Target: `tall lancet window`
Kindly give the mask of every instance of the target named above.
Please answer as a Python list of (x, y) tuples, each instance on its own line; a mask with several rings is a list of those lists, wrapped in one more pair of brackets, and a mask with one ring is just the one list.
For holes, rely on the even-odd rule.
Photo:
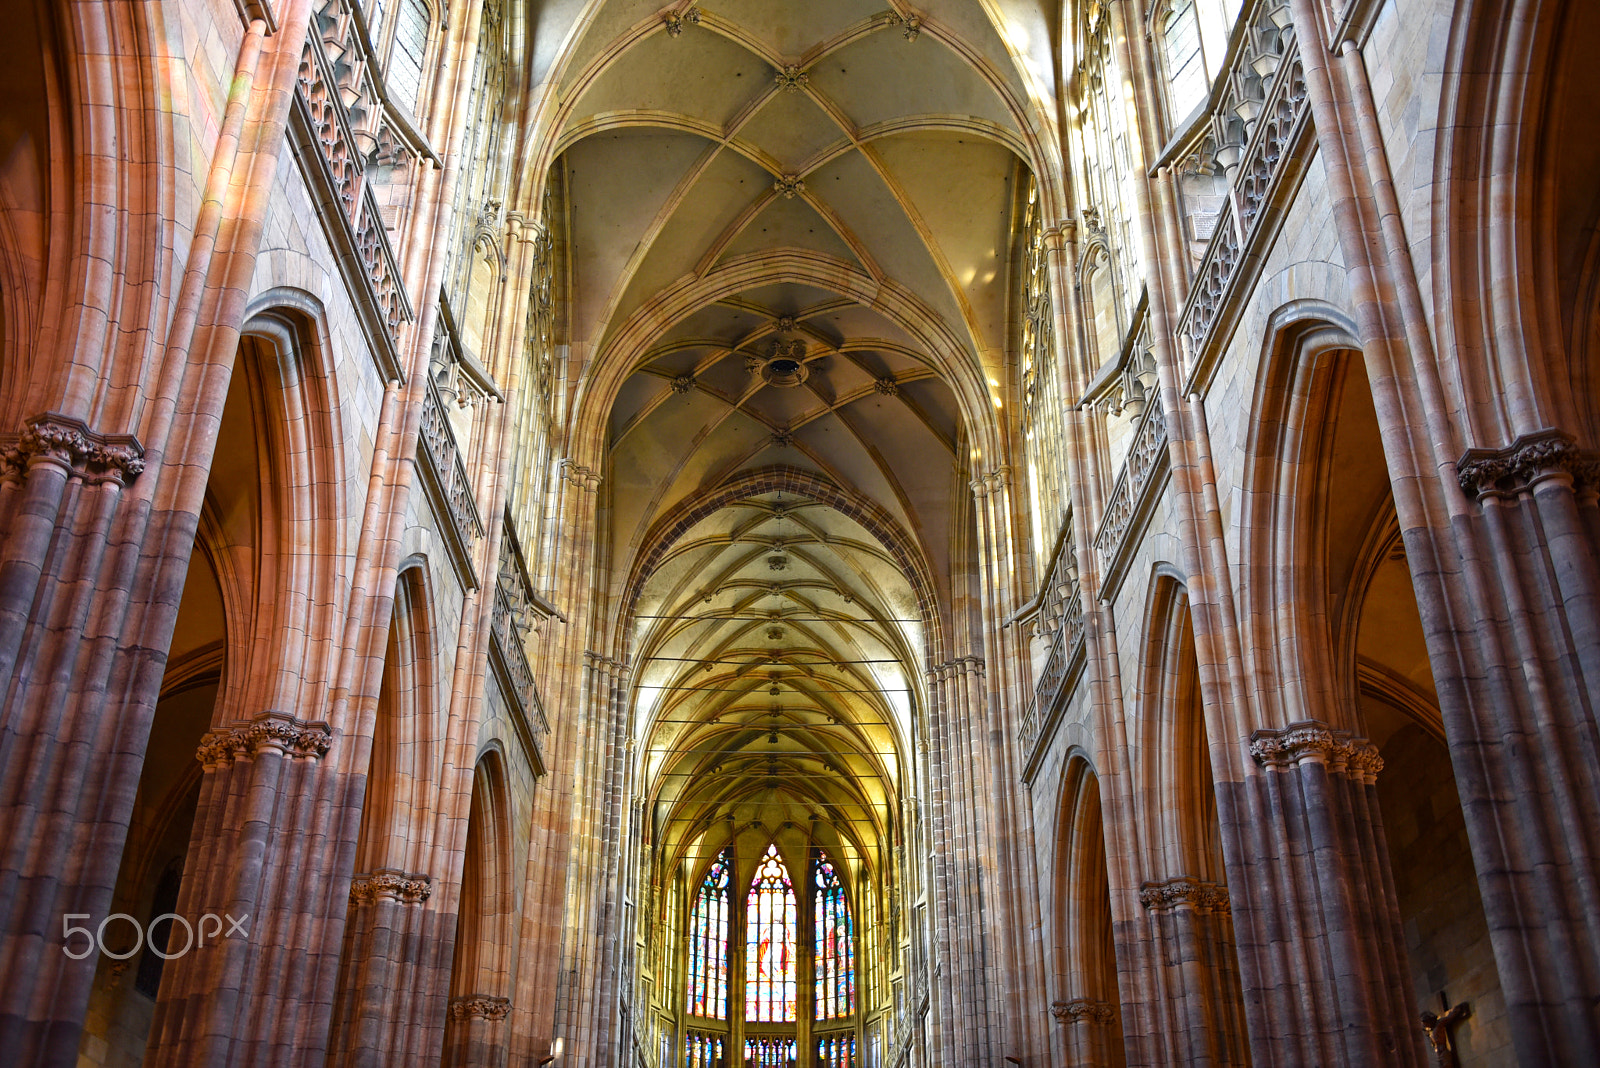
[(695, 899), (690, 926), (689, 972), (687, 1013), (702, 1017), (725, 1018), (728, 1010), (728, 948), (732, 855), (726, 848), (707, 871)]
[(833, 866), (824, 853), (819, 855), (814, 864), (815, 980), (815, 996), (816, 1020), (829, 1020), (850, 1015), (854, 1011), (855, 987), (853, 944), (853, 926), (844, 888)]
[(770, 844), (753, 877), (747, 899), (746, 982), (746, 1020), (761, 1022), (791, 1022), (796, 1020), (796, 964), (795, 957), (797, 918), (796, 896), (786, 867), (775, 845)]

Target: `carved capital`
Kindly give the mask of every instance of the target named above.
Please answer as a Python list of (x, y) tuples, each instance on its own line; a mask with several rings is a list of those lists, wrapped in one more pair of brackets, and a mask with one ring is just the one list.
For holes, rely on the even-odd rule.
[(450, 1015), (454, 1020), (461, 1021), (476, 1018), (491, 1021), (503, 1020), (509, 1016), (511, 1009), (511, 1003), (508, 998), (478, 994), (474, 994), (452, 999), (449, 1006)]
[(981, 499), (1011, 484), (1011, 470), (1009, 466), (1001, 465), (986, 473), (978, 474), (970, 481), (969, 485), (975, 497)]
[(1500, 449), (1468, 449), (1456, 465), (1459, 484), (1468, 497), (1474, 499), (1491, 496), (1513, 496), (1529, 489), (1543, 479), (1560, 474), (1569, 476), (1577, 488), (1592, 488), (1600, 483), (1600, 453), (1580, 449), (1572, 436), (1561, 430), (1546, 429), (1519, 437), (1507, 447)]
[(423, 904), (431, 895), (432, 889), (430, 876), (418, 873), (407, 873), (397, 869), (378, 869), (371, 873), (356, 875), (352, 882), (349, 899), (353, 905), (372, 905), (381, 900), (390, 900), (405, 904)]
[(70, 475), (92, 483), (113, 481), (126, 486), (144, 470), (144, 448), (133, 435), (102, 435), (92, 430), (79, 419), (53, 412), (46, 412), (28, 419), (21, 434), (0, 442), (0, 470), (22, 476), (36, 463), (52, 463), (62, 468)]
[(1331, 773), (1344, 773), (1365, 783), (1375, 782), (1384, 765), (1376, 746), (1364, 738), (1353, 736), (1350, 731), (1337, 730), (1317, 721), (1307, 721), (1279, 730), (1259, 730), (1252, 735), (1249, 752), (1258, 765), (1269, 770), (1282, 770), (1310, 762), (1325, 764)]
[(1115, 1007), (1108, 1002), (1084, 998), (1077, 998), (1065, 1001), (1054, 1001), (1051, 1006), (1052, 1015), (1058, 1020), (1064, 1023), (1085, 1023), (1102, 1025), (1111, 1023), (1115, 1018)]
[(930, 681), (936, 682), (950, 679), (966, 673), (981, 678), (985, 673), (985, 662), (981, 656), (961, 656), (931, 667), (927, 671)]
[(276, 751), (283, 756), (299, 759), (316, 759), (326, 754), (332, 739), (328, 724), (320, 722), (304, 722), (286, 714), (268, 711), (230, 728), (209, 732), (203, 736), (195, 757), (208, 769), (226, 767), (239, 760), (252, 760), (264, 751)]
[(1202, 881), (1188, 876), (1181, 876), (1165, 882), (1149, 882), (1142, 884), (1139, 894), (1141, 903), (1145, 909), (1159, 913), (1186, 907), (1199, 912), (1230, 912), (1229, 892), (1225, 886)]

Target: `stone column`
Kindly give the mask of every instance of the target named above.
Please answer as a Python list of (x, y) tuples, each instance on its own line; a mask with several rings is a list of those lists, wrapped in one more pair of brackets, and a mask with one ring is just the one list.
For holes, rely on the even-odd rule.
[(1117, 1007), (1110, 1002), (1083, 998), (1075, 998), (1064, 1001), (1054, 1001), (1051, 1006), (1051, 1014), (1065, 1030), (1069, 1064), (1083, 1068), (1108, 1068), (1121, 1062), (1114, 1055), (1114, 1036), (1118, 1023)]
[(426, 949), (445, 934), (431, 903), (433, 884), (429, 875), (382, 868), (374, 872), (357, 874), (352, 881), (343, 943), (341, 978), (335, 1010), (328, 1060), (329, 1067), (431, 1056), (434, 1051), (425, 1043), (431, 1029), (415, 1025), (430, 1003), (413, 969), (428, 957)]
[(1252, 1022), (1251, 1045), (1255, 1064), (1352, 1064), (1423, 1065), (1417, 1011), (1405, 962), (1404, 938), (1374, 786), (1383, 762), (1369, 741), (1309, 720), (1284, 729), (1255, 731), (1248, 750), (1260, 771), (1228, 789), (1245, 794), (1232, 806), (1249, 820), (1237, 833), (1246, 840), (1246, 856), (1231, 858), (1232, 887), (1249, 889), (1252, 909), (1236, 929), (1240, 960), (1251, 965), (1245, 996), (1266, 1009)]
[(1163, 1003), (1159, 1031), (1153, 1035), (1161, 1046), (1159, 1063), (1174, 1065), (1239, 1065), (1248, 1063), (1242, 1005), (1238, 998), (1237, 962), (1227, 887), (1185, 876), (1164, 881), (1144, 883), (1139, 893), (1147, 935), (1140, 944), (1158, 956), (1154, 970), (1158, 977), (1156, 995)]
[(452, 1068), (493, 1068), (506, 1062), (509, 1045), (506, 1033), (512, 1006), (508, 998), (475, 994), (452, 998), (449, 1004), (443, 1064)]
[[(1540, 353), (1561, 342), (1531, 336), (1523, 318), (1504, 307), (1516, 285), (1490, 285), (1479, 263), (1446, 262), (1454, 237), (1435, 231), (1433, 279), (1448, 278), (1436, 316), (1465, 299), (1482, 303), (1482, 337), (1456, 330), (1452, 349), (1439, 352), (1412, 253), (1369, 75), (1358, 41), (1330, 39), (1318, 0), (1289, 0), (1302, 45), (1308, 95), (1325, 167), (1396, 503), (1417, 595), (1448, 741), (1518, 1055), (1527, 1064), (1600, 1062), (1600, 807), (1593, 784), (1600, 775), (1593, 695), (1600, 690), (1600, 518), (1595, 509), (1600, 457), (1547, 419), (1568, 406), (1556, 402)], [(1447, 155), (1450, 206), (1485, 194), (1464, 187), (1504, 182), (1489, 211), (1532, 211), (1510, 174), (1526, 164), (1517, 126), (1538, 94), (1526, 95), (1529, 41), (1552, 14), (1534, 4), (1476, 16), (1493, 22), (1491, 78), (1510, 103), (1489, 94), (1491, 114), (1454, 113), (1481, 141), (1475, 158)], [(1477, 248), (1523, 238), (1527, 232), (1509, 221), (1463, 240)], [(1485, 291), (1450, 292), (1459, 275)], [(1476, 441), (1484, 433), (1512, 438)]]
[[(63, 60), (75, 83), (64, 103), (79, 110), (81, 178), (74, 196), (94, 209), (75, 220), (78, 236), (60, 287), (71, 307), (50, 310), (66, 349), (43, 360), (49, 381), (9, 383), (49, 406), (0, 438), (0, 681), (0, 828), (0, 1048), (12, 1064), (64, 1063), (73, 1059), (96, 965), (95, 954), (76, 961), (62, 952), (62, 923), (68, 913), (102, 920), (109, 909), (239, 335), (309, 14), (308, 4), (289, 2), (273, 35), (259, 21), (244, 29), (196, 220), (161, 229), (160, 194), (180, 165), (168, 157), (128, 162), (129, 144), (155, 145), (144, 108), (161, 106), (158, 72), (172, 57), (135, 56), (131, 41), (147, 39), (123, 5), (83, 3), (61, 9)], [(148, 253), (175, 241), (184, 249), (178, 262)], [(139, 79), (127, 75), (141, 59), (150, 64)], [(141, 388), (108, 389), (113, 379)]]

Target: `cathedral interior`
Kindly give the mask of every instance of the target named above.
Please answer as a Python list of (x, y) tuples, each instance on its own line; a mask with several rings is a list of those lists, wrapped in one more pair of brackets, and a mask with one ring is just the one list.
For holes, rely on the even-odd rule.
[(653, 1068), (1571, 1066), (1600, 1061), (1600, 6), (1561, 0), (12, 0), (0, 69), (0, 1061), (23, 1068), (374, 1066)]

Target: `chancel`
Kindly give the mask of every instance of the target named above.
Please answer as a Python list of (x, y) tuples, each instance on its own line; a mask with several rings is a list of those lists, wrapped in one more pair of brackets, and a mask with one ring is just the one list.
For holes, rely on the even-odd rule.
[(1600, 53), (1600, 5), (1587, 0), (11, 0), (0, 61), (0, 1058), (19, 1068), (522, 1068), (1165, 1068), (1600, 1065)]

